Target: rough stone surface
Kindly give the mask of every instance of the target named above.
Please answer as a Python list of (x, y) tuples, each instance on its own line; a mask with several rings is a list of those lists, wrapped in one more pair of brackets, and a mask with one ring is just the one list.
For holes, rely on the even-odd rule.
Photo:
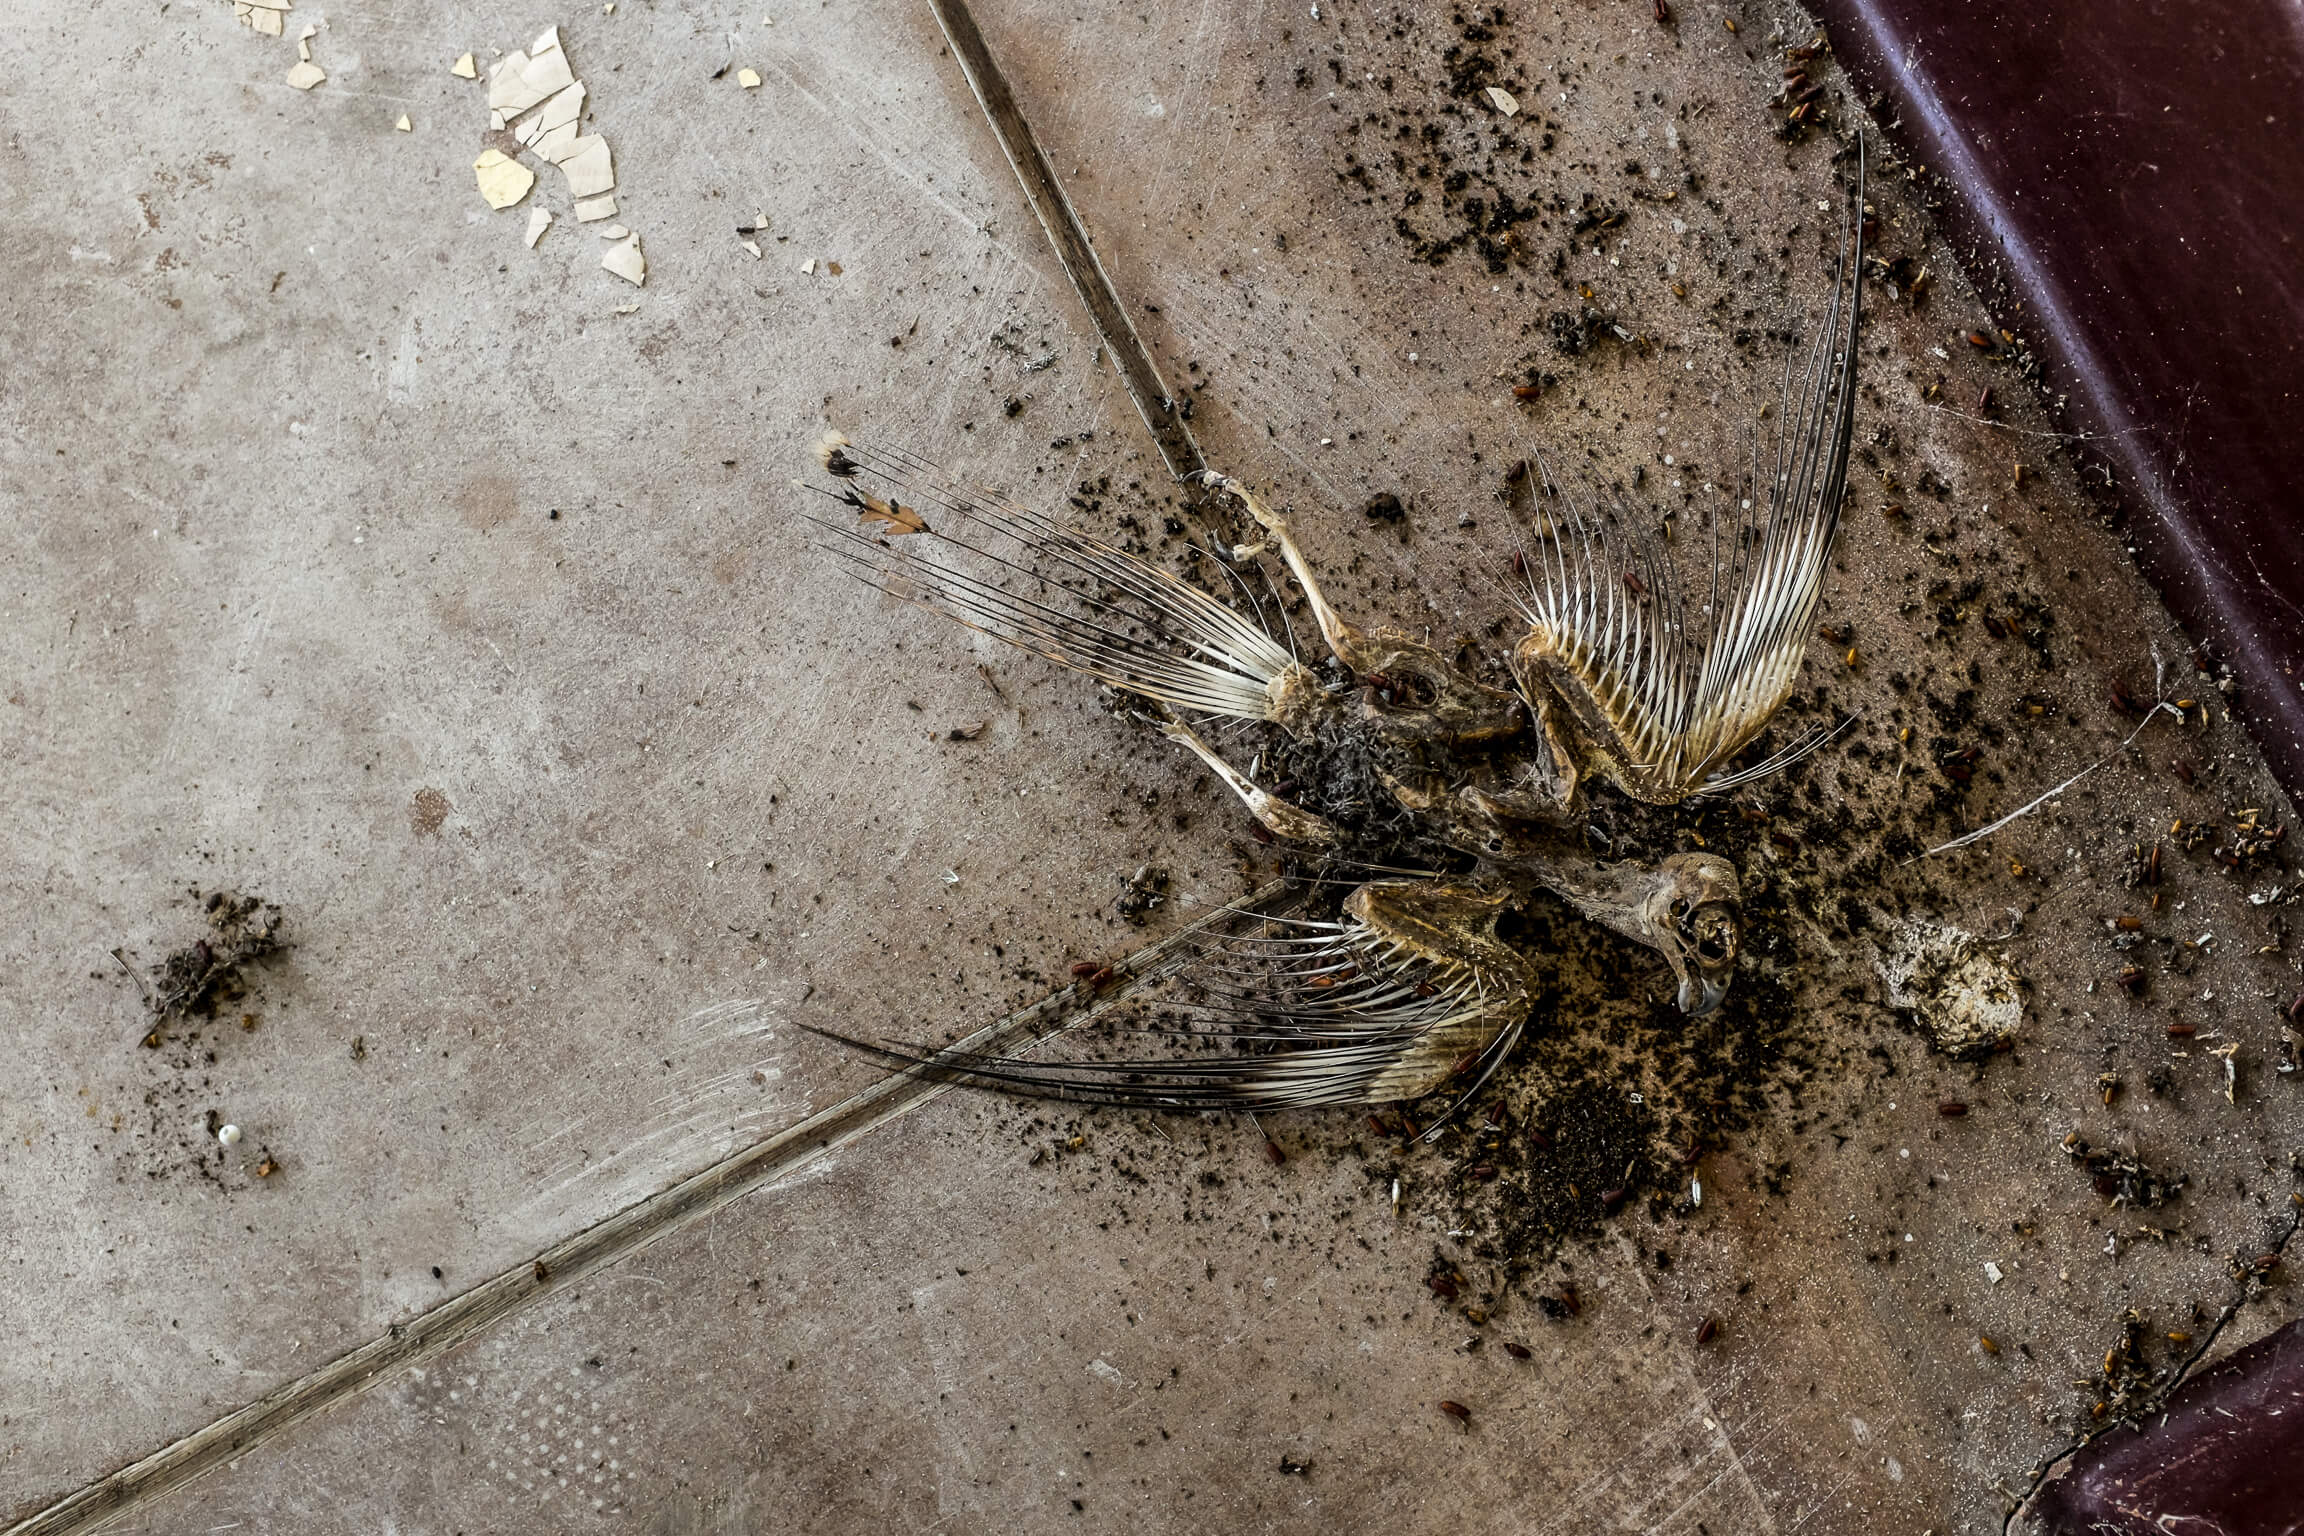
[[(792, 480), (822, 425), (909, 445), (1175, 561), (1174, 498), (924, 9), (869, 1), (776, 15), (678, 3), (559, 17), (651, 263), (644, 291), (471, 191), (486, 113), (447, 61), (525, 43), (542, 19), (495, 4), (331, 16), (311, 94), (219, 3), (109, 20), (105, 84), (88, 86), (86, 10), (35, 0), (0, 42), (13, 239), (1, 261), (0, 767), (13, 1077), (0, 1173), (0, 1518), (26, 1514), (872, 1079), (796, 1025), (941, 1039), (1272, 875), (1240, 812), (1091, 686), (873, 597), (820, 557)], [(1600, 807), (1604, 832), (1727, 851), (1750, 893), (1751, 956), (1721, 1019), (1680, 1020), (1654, 958), (1559, 921), (1556, 995), (1489, 1103), (1428, 1149), (1342, 1113), (1241, 1124), (1067, 1111), (954, 1095), (121, 1520), (122, 1530), (1008, 1528), (1788, 1531), (1993, 1530), (2039, 1464), (2155, 1397), (2192, 1351), (2258, 1336), (2295, 1310), (2282, 1243), (2304, 1127), (2286, 1057), (2292, 838), (2251, 854), (2232, 814), (2293, 815), (2045, 439), (2014, 342), (1993, 339), (1894, 166), (1878, 165), (1872, 310), (1844, 547), (1790, 724), (1860, 719), (1802, 769), (1658, 828)], [(1516, 532), (1505, 475), (1532, 446), (1699, 536), (1830, 264), (1841, 102), (1822, 131), (1779, 136), (1784, 50), (1809, 34), (1792, 10), (1566, 6), (1402, 18), (1324, 4), (1261, 12), (986, 8), (981, 22), (1213, 462), (1276, 491), (1347, 608), (1495, 649)], [(2013, 1050), (1955, 1062), (1888, 998), (1875, 969), (1904, 920), (1984, 934), (2028, 987)], [(202, 936), (216, 890), (278, 902), (286, 951), (248, 964), (243, 993), (150, 1046), (141, 976)], [(1911, 862), (2117, 747), (2155, 690), (2193, 704), (2041, 812), (1970, 850)], [(1116, 906), (1144, 864), (1170, 871), (1171, 898), (1139, 931)]]

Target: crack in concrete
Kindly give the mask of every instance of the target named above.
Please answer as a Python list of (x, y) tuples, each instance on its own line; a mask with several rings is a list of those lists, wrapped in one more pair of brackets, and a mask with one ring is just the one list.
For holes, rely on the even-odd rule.
[(920, 1066), (904, 1070), (585, 1229), (438, 1307), (390, 1327), (386, 1333), (120, 1470), (98, 1479), (7, 1529), (3, 1536), (67, 1536), (87, 1532), (235, 1460), (321, 1410), (359, 1394), (392, 1374), (437, 1358), (533, 1304), (693, 1224), (755, 1190), (774, 1184), (935, 1097), (952, 1085), (933, 1077), (938, 1061), (963, 1055), (1012, 1053), (1099, 1018), (1150, 984), (1170, 976), (1197, 953), (1193, 942), (1211, 926), (1264, 906), (1289, 890), (1287, 881), (1275, 881), (1115, 963), (1113, 980), (1093, 994), (1083, 983), (1067, 987), (964, 1038)]
[[(2185, 1383), (2213, 1347), (2225, 1327), (2249, 1298), (2250, 1279), (2244, 1275), (2238, 1282), (2239, 1294), (2225, 1303), (2211, 1327), (2155, 1399), (2138, 1410), (2089, 1431), (2038, 1463), (2021, 1495), (2017, 1495), (2003, 1519), (2000, 1536), (2010, 1536), (2016, 1522), (2055, 1472), (2095, 1441), (2120, 1428), (2133, 1426), (2156, 1408), (2164, 1408), (2170, 1397)], [(2304, 1223), (2304, 1212), (2293, 1205), (2285, 1228), (2273, 1239), (2267, 1253), (2280, 1256)]]

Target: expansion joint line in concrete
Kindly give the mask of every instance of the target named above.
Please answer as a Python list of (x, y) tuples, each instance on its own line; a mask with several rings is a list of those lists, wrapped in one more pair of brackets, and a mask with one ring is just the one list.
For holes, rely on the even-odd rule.
[(1183, 404), (1174, 398), (1132, 323), (1079, 218), (983, 38), (965, 0), (928, 0), (952, 51), (1018, 179), (1027, 200), (1074, 287), (1172, 476), (1182, 482), (1208, 468), (1184, 415)]
[(1114, 964), (1112, 979), (1099, 990), (1082, 983), (1066, 988), (968, 1036), (917, 1067), (908, 1068), (610, 1217), (427, 1312), (390, 1326), (386, 1333), (10, 1527), (2, 1536), (62, 1536), (89, 1531), (248, 1453), (313, 1414), (364, 1391), (395, 1372), (431, 1361), (539, 1301), (699, 1221), (752, 1191), (774, 1184), (936, 1096), (950, 1084), (936, 1076), (940, 1063), (970, 1056), (1012, 1054), (1111, 1012), (1146, 986), (1172, 975), (1195, 954), (1197, 937), (1242, 912), (1265, 911), (1291, 889), (1286, 881), (1276, 881)]

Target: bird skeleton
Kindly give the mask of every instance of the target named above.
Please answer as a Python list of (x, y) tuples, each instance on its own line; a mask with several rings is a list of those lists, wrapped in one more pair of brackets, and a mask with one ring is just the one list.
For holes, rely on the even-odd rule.
[[(1787, 361), (1772, 452), (1763, 459), (1755, 431), (1731, 516), (1716, 521), (1705, 597), (1694, 613), (1673, 566), (1617, 505), (1612, 517), (1549, 486), (1562, 503), (1510, 596), (1528, 628), (1509, 654), (1510, 690), (1488, 686), (1404, 631), (1350, 622), (1329, 602), (1286, 517), (1229, 475), (1198, 477), (1253, 518), (1262, 536), (1235, 559), (1275, 552), (1298, 583), (1328, 658), (1309, 665), (1233, 569), (1234, 603), (998, 493), (957, 484), (919, 455), (826, 436), (818, 455), (854, 525), (817, 519), (850, 572), (887, 594), (1096, 679), (1139, 702), (1158, 730), (1198, 757), (1272, 834), (1342, 871), (1379, 870), (1328, 912), (1314, 911), (1311, 886), (1278, 908), (1218, 922), (1158, 986), (1100, 1013), (1121, 1054), (1058, 1060), (966, 1056), (833, 1036), (885, 1060), (1006, 1092), (1139, 1107), (1248, 1110), (1407, 1101), (1448, 1089), (1462, 1105), (1513, 1048), (1541, 998), (1542, 972), (1508, 930), (1539, 891), (1663, 955), (1689, 1016), (1719, 1007), (1742, 949), (1736, 869), (1711, 852), (1677, 853), (1656, 864), (1596, 861), (1585, 849), (1586, 800), (1600, 783), (1648, 805), (1671, 805), (1778, 773), (1830, 737), (1821, 728), (1751, 766), (1735, 766), (1792, 691), (1839, 523), (1853, 419), (1862, 260), (1862, 152), (1830, 299), (1802, 358)], [(1266, 726), (1271, 757), (1304, 764), (1291, 800), (1252, 781), (1203, 738), (1195, 719)]]

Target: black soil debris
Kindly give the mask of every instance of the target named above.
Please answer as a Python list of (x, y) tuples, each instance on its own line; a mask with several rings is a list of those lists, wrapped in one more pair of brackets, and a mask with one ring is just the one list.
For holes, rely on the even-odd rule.
[(172, 1028), (189, 1019), (213, 1017), (219, 1007), (240, 1000), (246, 992), (244, 969), (282, 950), (280, 907), (252, 896), (217, 890), (201, 901), (209, 932), (170, 954), (155, 970), (149, 994), (150, 1020), (140, 1044), (157, 1050)]
[(2076, 1131), (2064, 1138), (2063, 1150), (2089, 1177), (2097, 1193), (2117, 1207), (2152, 1208), (2176, 1198), (2188, 1180), (2187, 1174), (2155, 1169), (2133, 1153), (2094, 1147)]
[(226, 1123), (239, 1121), (230, 1108), (245, 1087), (252, 1056), (245, 1048), (269, 1011), (261, 992), (266, 968), (288, 949), (281, 906), (243, 892), (193, 890), (190, 895), (204, 930), (151, 967), (149, 983), (118, 949), (112, 955), (145, 990), (145, 1015), (139, 1051), (132, 1053), (141, 1081), (139, 1110), (113, 1119), (111, 1130), (120, 1135), (120, 1177), (152, 1182), (189, 1176), (227, 1192), (245, 1190), (281, 1171), (281, 1161), (256, 1133), (228, 1147), (217, 1136)]

